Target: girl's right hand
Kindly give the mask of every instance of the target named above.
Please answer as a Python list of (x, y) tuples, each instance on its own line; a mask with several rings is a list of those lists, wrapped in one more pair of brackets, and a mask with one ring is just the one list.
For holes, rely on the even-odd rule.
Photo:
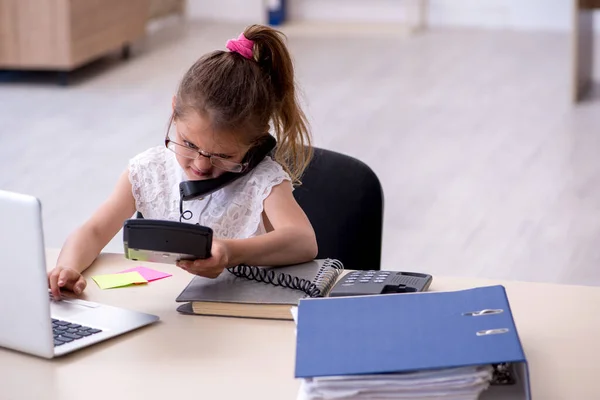
[(56, 266), (55, 268), (48, 272), (48, 280), (50, 289), (52, 294), (57, 301), (61, 299), (60, 289), (65, 289), (70, 290), (77, 295), (80, 295), (86, 287), (87, 283), (84, 277), (75, 269), (66, 267)]

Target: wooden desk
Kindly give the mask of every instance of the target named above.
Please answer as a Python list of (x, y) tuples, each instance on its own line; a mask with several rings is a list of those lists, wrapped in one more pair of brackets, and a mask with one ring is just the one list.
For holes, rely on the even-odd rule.
[[(152, 267), (173, 273), (171, 277), (142, 286), (101, 291), (90, 279), (84, 298), (94, 301), (135, 309), (159, 315), (162, 319), (159, 323), (54, 360), (44, 360), (0, 348), (0, 399), (68, 400), (73, 399), (162, 399), (169, 398), (234, 399), (239, 398), (284, 400), (296, 398), (299, 382), (294, 379), (295, 338), (293, 322), (178, 315), (174, 300), (191, 278), (174, 266), (153, 264)], [(597, 309), (600, 304), (600, 288), (530, 283), (435, 277), (431, 290), (451, 290), (502, 283), (507, 289), (514, 317), (529, 361), (533, 396), (537, 399), (597, 399), (600, 386), (596, 381), (600, 375), (600, 318)], [(141, 263), (131, 262), (116, 254), (103, 254), (86, 273), (87, 278), (93, 274), (115, 272)], [(48, 266), (54, 266), (57, 251), (48, 251)]]

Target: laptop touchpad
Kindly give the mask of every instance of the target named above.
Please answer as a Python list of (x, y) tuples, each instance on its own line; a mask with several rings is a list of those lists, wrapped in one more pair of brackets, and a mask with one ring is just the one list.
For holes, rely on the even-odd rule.
[(53, 318), (64, 319), (66, 320), (83, 312), (88, 312), (92, 310), (90, 308), (67, 300), (63, 301), (51, 301), (51, 314)]

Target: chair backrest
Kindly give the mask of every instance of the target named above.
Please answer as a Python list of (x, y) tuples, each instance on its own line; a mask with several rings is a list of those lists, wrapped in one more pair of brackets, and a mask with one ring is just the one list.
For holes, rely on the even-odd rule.
[(302, 177), (302, 184), (294, 189), (294, 196), (308, 217), (315, 231), (319, 249), (317, 258), (333, 258), (341, 260), (346, 269), (367, 270), (380, 270), (383, 220), (383, 192), (379, 179), (370, 167), (358, 159), (329, 150), (314, 148), (314, 156)]

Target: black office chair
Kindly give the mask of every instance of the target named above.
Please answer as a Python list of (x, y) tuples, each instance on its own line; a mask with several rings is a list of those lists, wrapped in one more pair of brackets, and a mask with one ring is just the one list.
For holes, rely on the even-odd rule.
[(329, 150), (314, 148), (314, 156), (302, 177), (302, 184), (294, 189), (294, 196), (307, 215), (315, 231), (319, 249), (317, 258), (333, 258), (341, 260), (346, 269), (363, 270), (380, 270), (383, 220), (383, 191), (379, 180), (371, 168), (358, 159)]

